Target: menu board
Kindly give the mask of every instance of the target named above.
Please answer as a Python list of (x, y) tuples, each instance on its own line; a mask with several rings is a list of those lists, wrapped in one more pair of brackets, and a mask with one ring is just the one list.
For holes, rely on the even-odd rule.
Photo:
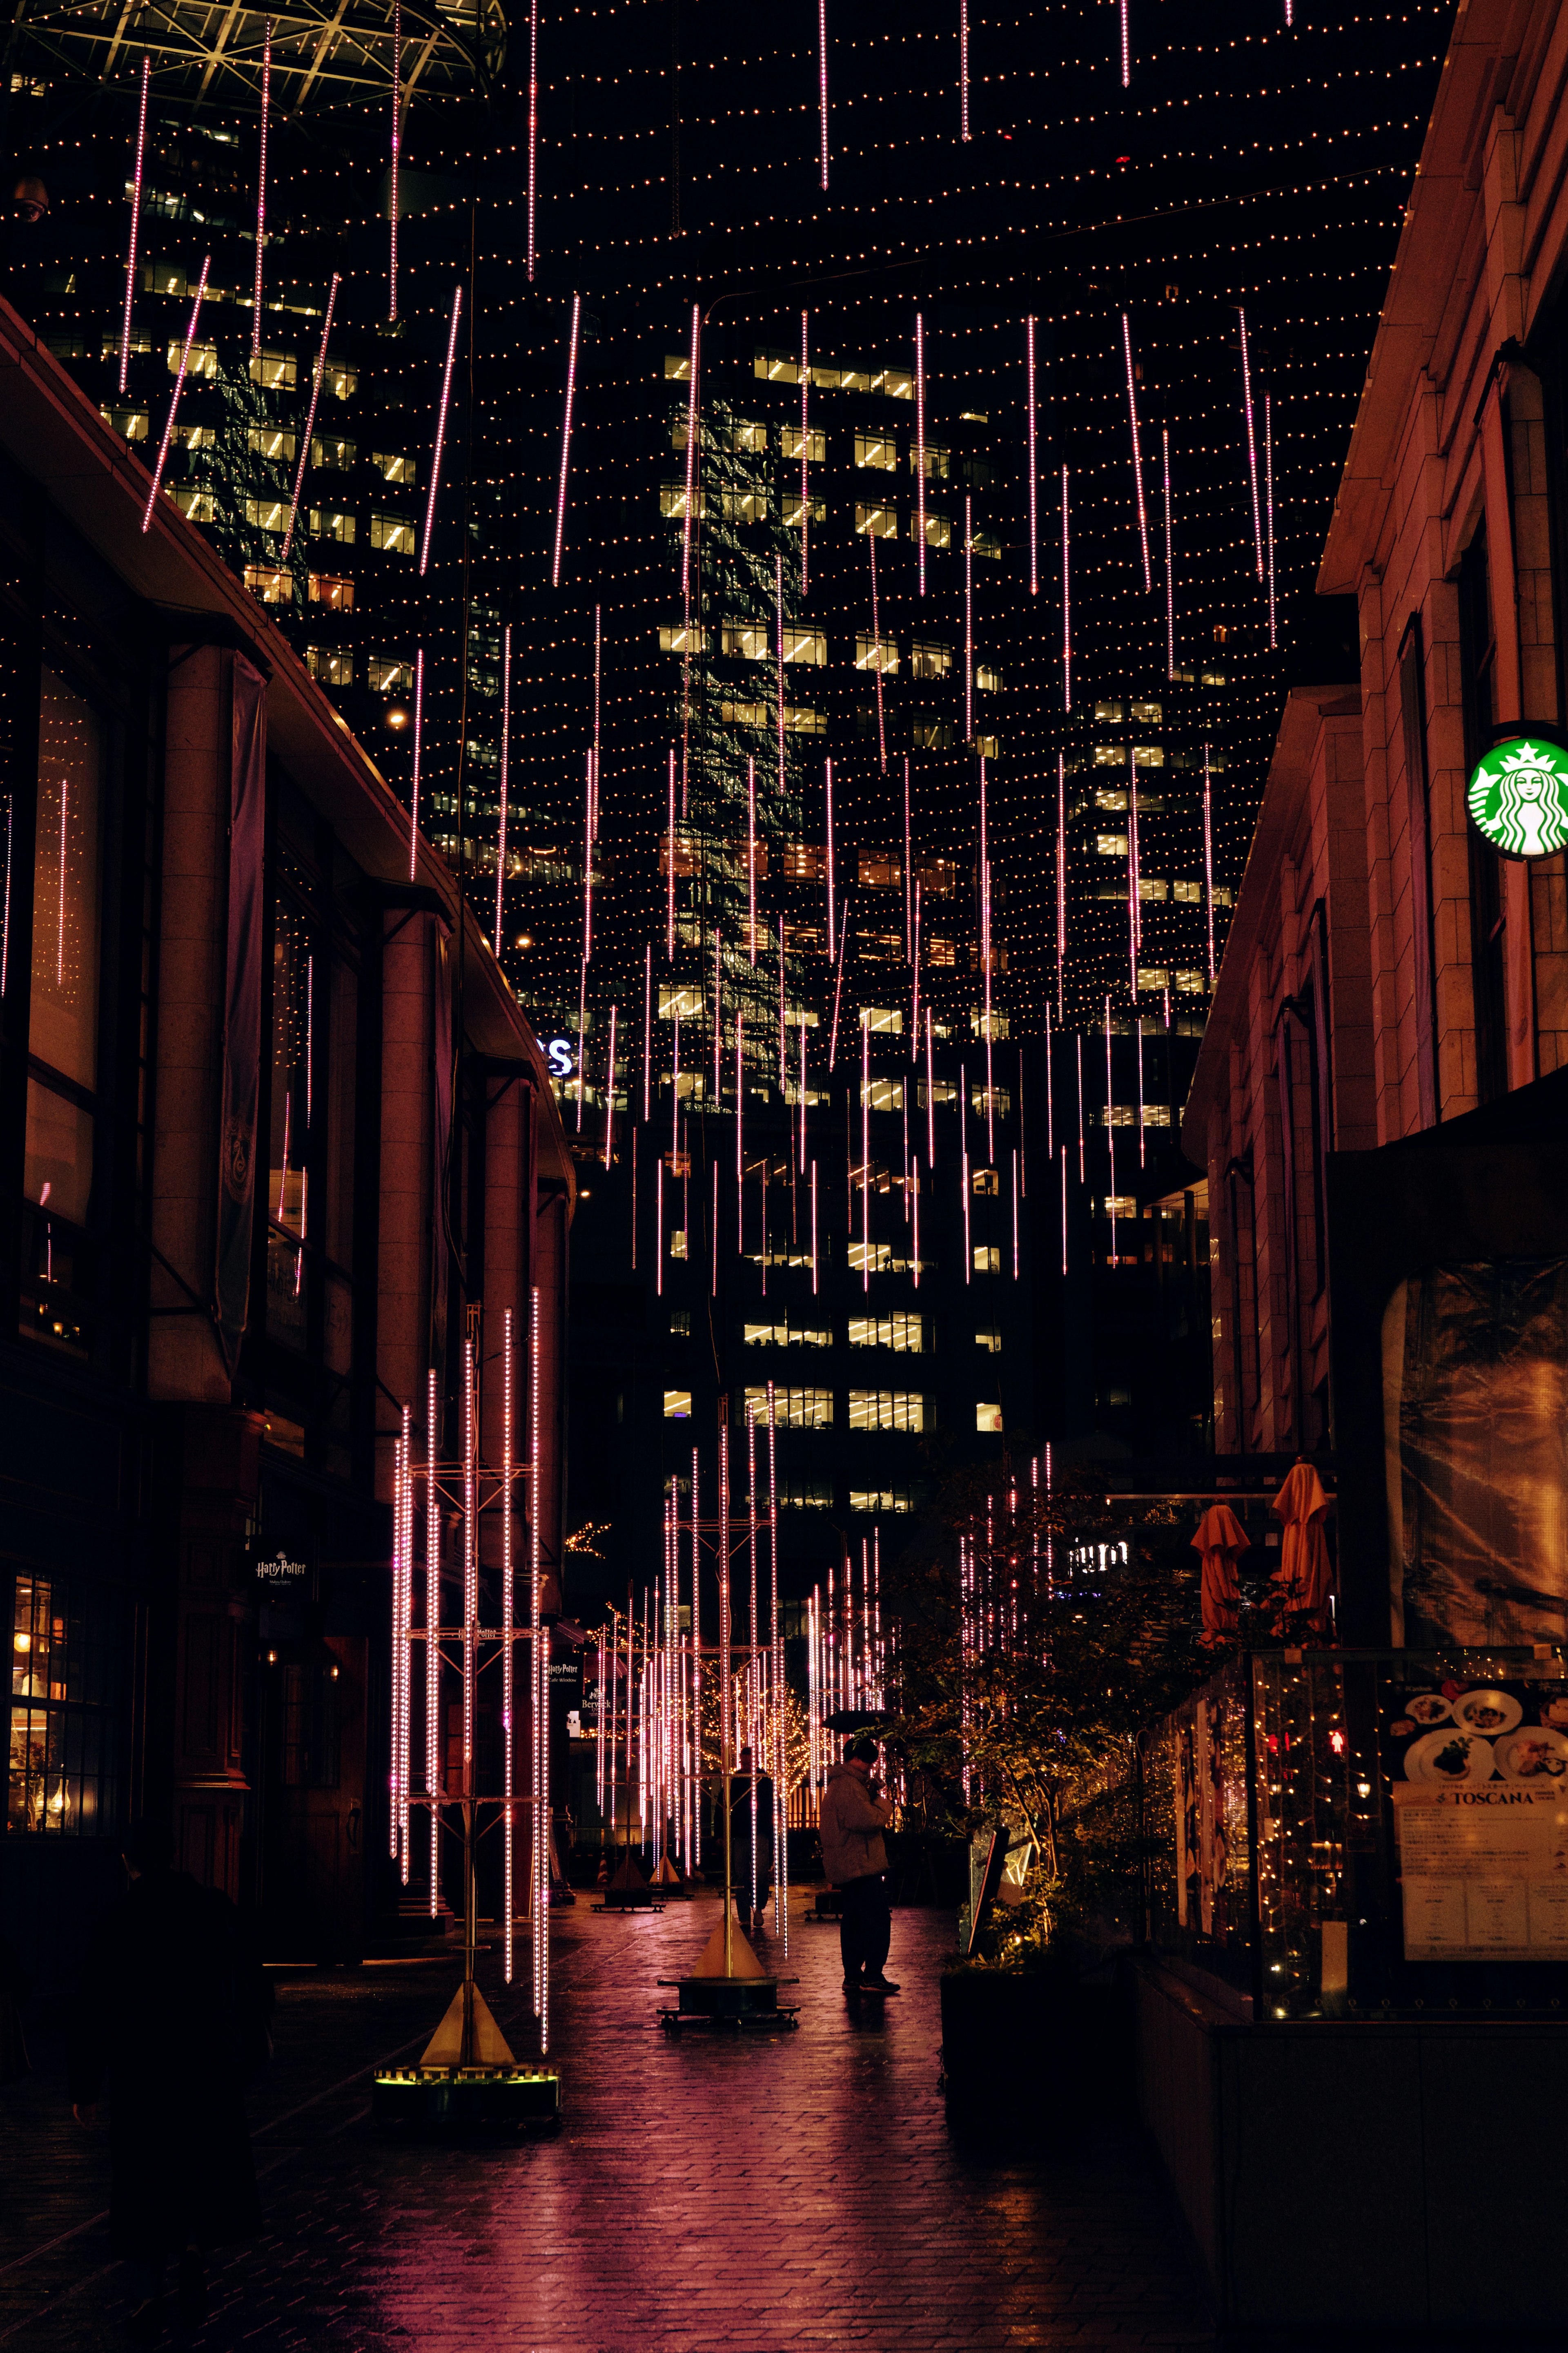
[(1511, 1681), (1472, 1684), (1447, 1681), (1423, 1692), (1407, 1689), (1390, 1694), (1385, 1734), (1397, 1755), (1392, 1788), (1402, 1883), (1405, 1954), (1408, 1961), (1520, 1961), (1568, 1959), (1568, 1698), (1562, 1682)]

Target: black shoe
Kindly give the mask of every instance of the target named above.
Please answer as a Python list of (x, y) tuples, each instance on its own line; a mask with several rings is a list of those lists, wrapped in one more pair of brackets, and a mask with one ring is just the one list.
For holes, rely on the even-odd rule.
[(182, 2325), (191, 2328), (198, 2327), (207, 2316), (208, 2296), (205, 2261), (199, 2251), (186, 2250), (180, 2258), (178, 2279), (178, 2306)]
[(843, 1989), (846, 1996), (853, 1997), (864, 1990), (862, 1979), (846, 1977), (843, 1982)]
[(868, 1977), (863, 1980), (860, 1990), (878, 1995), (895, 1995), (900, 1991), (900, 1986), (887, 1979), (884, 1976), (879, 1975), (876, 1977)]

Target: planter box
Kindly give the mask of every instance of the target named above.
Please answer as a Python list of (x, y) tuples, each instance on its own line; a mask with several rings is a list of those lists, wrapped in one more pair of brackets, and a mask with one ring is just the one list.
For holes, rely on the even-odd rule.
[(944, 1975), (941, 1981), (942, 2080), (951, 2121), (1008, 2138), (1028, 2140), (1059, 2125), (1064, 2105), (1079, 2103), (1091, 2090), (1098, 2106), (1118, 2099), (1130, 2075), (1130, 2041), (1124, 1999), (1116, 1986), (1085, 1985), (1064, 1972), (974, 1971)]
[(1155, 1962), (1141, 1962), (1135, 1970), (1139, 2107), (1166, 2170), (1222, 2330), (1303, 2331), (1293, 2340), (1321, 2346), (1330, 2333), (1352, 2328), (1426, 2345), (1437, 2336), (1492, 2344), (1566, 2340), (1568, 2274), (1562, 2258), (1563, 2159), (1548, 2122), (1568, 2110), (1568, 2021), (1493, 2020), (1248, 2021)]

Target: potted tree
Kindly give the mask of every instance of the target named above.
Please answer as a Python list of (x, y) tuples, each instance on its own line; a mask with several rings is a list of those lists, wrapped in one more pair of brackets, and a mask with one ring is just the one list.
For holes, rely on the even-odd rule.
[(928, 1814), (945, 1805), (952, 1827), (969, 1831), (978, 1859), (1007, 1846), (1005, 1868), (993, 1892), (976, 1863), (974, 1900), (962, 1915), (961, 1947), (942, 1981), (943, 2079), (951, 2115), (995, 2125), (1058, 2116), (1116, 2056), (1113, 1954), (1142, 1936), (1142, 1857), (1136, 1782), (1138, 1733), (1213, 1670), (1214, 1654), (1200, 1648), (1199, 1568), (1185, 1526), (1167, 1505), (1139, 1512), (1135, 1527), (1079, 1482), (1042, 1488), (1016, 1478), (1007, 1464), (950, 1475), (917, 1538), (889, 1573), (887, 1608), (898, 1629), (897, 1740), (910, 1770), (924, 1776)]

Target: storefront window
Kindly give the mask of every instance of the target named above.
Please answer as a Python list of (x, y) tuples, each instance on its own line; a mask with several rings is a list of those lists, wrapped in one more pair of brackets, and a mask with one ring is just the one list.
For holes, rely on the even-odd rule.
[(7, 1831), (92, 1837), (112, 1835), (117, 1826), (113, 1699), (116, 1666), (115, 1607), (76, 1583), (19, 1576), (14, 1593)]

